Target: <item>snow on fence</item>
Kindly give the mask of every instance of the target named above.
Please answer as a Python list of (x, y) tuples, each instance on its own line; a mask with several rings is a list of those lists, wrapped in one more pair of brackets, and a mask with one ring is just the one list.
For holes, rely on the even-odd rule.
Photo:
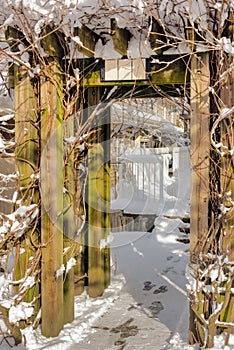
[(111, 206), (113, 210), (122, 210), (126, 213), (135, 214), (146, 214), (169, 215), (184, 216), (189, 207), (190, 187), (190, 168), (189, 147), (174, 147), (170, 152), (170, 148), (142, 149), (136, 149), (130, 153), (125, 153), (119, 160), (118, 164), (115, 164), (115, 170), (117, 167), (118, 175), (114, 177), (119, 179), (115, 189), (116, 198), (112, 198)]

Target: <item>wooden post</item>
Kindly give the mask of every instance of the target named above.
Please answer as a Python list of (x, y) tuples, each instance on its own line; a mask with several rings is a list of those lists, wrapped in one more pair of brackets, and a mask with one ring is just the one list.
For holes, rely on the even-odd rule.
[[(105, 122), (103, 126), (103, 135), (102, 135), (104, 143), (104, 163), (102, 168), (103, 174), (103, 188), (104, 208), (103, 219), (104, 235), (104, 239), (107, 240), (110, 234), (110, 229), (111, 225), (110, 220), (110, 205), (111, 183), (111, 178), (110, 174), (111, 168), (110, 160), (111, 154), (110, 155), (111, 145), (111, 122), (110, 107), (105, 112), (105, 119), (104, 117)], [(105, 248), (102, 248), (104, 260), (105, 282), (105, 287), (108, 287), (110, 284), (110, 280), (111, 276), (110, 272), (111, 268), (110, 261), (110, 245), (107, 241)]]
[[(64, 248), (68, 249), (64, 254), (64, 262), (65, 268), (70, 259), (74, 258), (75, 254), (78, 244), (74, 241), (76, 233), (77, 228), (76, 227), (75, 212), (74, 208), (75, 200), (74, 201), (75, 193), (75, 187), (74, 164), (74, 151), (71, 146), (67, 149), (65, 169), (65, 179), (64, 186), (65, 190), (64, 197), (64, 207), (63, 222), (64, 244)], [(66, 273), (66, 277), (64, 283), (64, 323), (68, 323), (73, 321), (74, 317), (74, 266)], [(71, 115), (64, 124), (64, 132), (66, 137), (74, 136), (74, 119)]]
[(190, 234), (190, 240), (191, 262), (196, 262), (198, 257), (199, 247), (203, 243), (203, 239), (207, 236), (208, 228), (208, 215), (209, 193), (209, 168), (210, 146), (209, 120), (210, 116), (209, 91), (210, 80), (209, 65), (209, 53), (199, 55), (199, 57), (193, 56), (191, 66), (191, 88), (190, 86), (191, 110), (190, 136), (191, 142), (191, 183)]
[(42, 70), (40, 91), (41, 97), (41, 150), (42, 154), (41, 159), (40, 177), (41, 193), (41, 237), (42, 243), (41, 282), (42, 322), (42, 334), (47, 337), (54, 337), (58, 335), (63, 326), (63, 274), (62, 270), (63, 260), (63, 191), (64, 181), (63, 158), (63, 142), (62, 125), (63, 115), (62, 96), (63, 82), (59, 59), (63, 56), (59, 49), (59, 40), (47, 31), (42, 43), (45, 51), (49, 56)]
[[(190, 260), (191, 264), (198, 262), (199, 256), (199, 252), (201, 251), (202, 245), (208, 234), (209, 196), (209, 167), (210, 145), (209, 121), (210, 115), (209, 90), (210, 81), (209, 62), (209, 53), (203, 53), (201, 54), (192, 56), (191, 63), (191, 84), (190, 88), (191, 110), (191, 132), (190, 136), (191, 144), (191, 194), (190, 217)], [(195, 317), (191, 309), (190, 318), (190, 336), (189, 334), (190, 343), (194, 343), (198, 336), (194, 336), (197, 332), (195, 325)], [(201, 328), (200, 338), (204, 336)]]
[[(87, 242), (88, 238), (87, 225), (87, 204), (85, 196), (87, 192), (87, 169), (86, 171), (87, 163), (87, 148), (85, 147), (80, 150), (78, 146), (78, 148), (76, 148), (74, 153), (75, 163), (74, 165), (76, 170), (74, 179), (75, 183), (75, 211), (76, 215), (77, 225), (79, 232), (76, 238), (77, 244), (76, 252), (77, 262), (76, 266), (74, 268), (75, 290), (75, 296), (82, 294), (84, 290), (84, 286), (87, 286), (87, 277), (84, 277), (88, 270), (88, 246)], [(84, 108), (84, 104), (88, 102), (83, 97), (84, 91), (82, 87), (78, 85), (77, 99), (75, 109), (75, 129), (78, 133), (82, 129), (87, 122), (88, 116), (88, 109)]]
[[(90, 114), (95, 113), (96, 134), (90, 146), (88, 158), (88, 276), (89, 296), (94, 297), (102, 295), (103, 291), (110, 281), (110, 249), (107, 240), (107, 236), (109, 235), (110, 225), (109, 203), (110, 199), (110, 167), (109, 163), (110, 155), (110, 130), (109, 109), (106, 112), (105, 118), (102, 111), (98, 116), (99, 108), (97, 108), (97, 112), (90, 108)], [(88, 92), (88, 102), (90, 106), (96, 106), (100, 103), (101, 93), (100, 88), (91, 88)]]
[(85, 198), (83, 198), (84, 194), (84, 189), (86, 185), (86, 175), (81, 169), (81, 172), (78, 168), (85, 169), (87, 160), (85, 154), (85, 152), (76, 150), (75, 155), (76, 160), (75, 165), (76, 171), (74, 181), (75, 179), (75, 211), (76, 215), (77, 225), (80, 231), (76, 239), (77, 240), (76, 253), (77, 262), (74, 268), (75, 289), (74, 290), (75, 296), (82, 294), (84, 290), (84, 286), (87, 279), (83, 277), (86, 271), (85, 270), (86, 258), (87, 258), (85, 254), (87, 250), (86, 242), (85, 241), (87, 238), (87, 225), (82, 221), (85, 220)]
[[(222, 221), (221, 237), (222, 237), (223, 252), (227, 254), (230, 262), (234, 262), (234, 210), (233, 206), (234, 198), (234, 170), (233, 155), (230, 151), (234, 149), (234, 114), (232, 111), (221, 123), (221, 145), (220, 151), (224, 153), (221, 159), (220, 182), (220, 186), (222, 198), (222, 204), (229, 209)], [(227, 74), (221, 90), (221, 100), (223, 104), (223, 108), (231, 109), (234, 105), (234, 69)], [(234, 294), (231, 292), (230, 300), (226, 309), (222, 315), (221, 320), (228, 323), (234, 323)], [(227, 71), (230, 67), (228, 57), (227, 56), (225, 64)], [(229, 334), (233, 332), (233, 329), (229, 328), (227, 323), (226, 332)], [(228, 297), (226, 294), (224, 298)]]
[[(17, 197), (21, 199), (23, 205), (29, 205), (38, 202), (38, 190), (36, 181), (32, 176), (38, 171), (38, 158), (39, 148), (37, 124), (38, 120), (36, 88), (33, 84), (25, 68), (14, 65), (14, 95), (15, 117), (16, 163), (16, 167), (20, 175), (20, 181), (18, 185), (20, 192)], [(29, 230), (23, 242), (17, 246), (16, 253), (14, 273), (14, 279), (19, 280), (24, 277), (26, 272), (29, 268), (30, 264), (29, 258), (35, 254), (35, 249), (32, 244), (32, 239), (37, 245), (38, 241), (38, 237)], [(39, 292), (39, 287), (37, 283), (35, 286), (30, 289), (26, 296), (25, 300), (31, 302), (35, 296), (37, 296)], [(20, 254), (20, 249), (25, 248), (25, 253)], [(37, 301), (37, 303), (37, 309), (39, 306)]]
[[(16, 146), (15, 150), (16, 158), (16, 167), (20, 175), (18, 186), (18, 193), (17, 198), (20, 198), (23, 205), (28, 205), (38, 202), (38, 193), (37, 182), (30, 177), (38, 170), (39, 139), (37, 125), (38, 120), (37, 101), (36, 92), (37, 94), (37, 85), (31, 81), (26, 68), (12, 63), (9, 67), (9, 88), (14, 88), (15, 129), (15, 136)], [(38, 244), (38, 237), (32, 231), (28, 230), (24, 240), (21, 244), (16, 247), (16, 255), (14, 263), (14, 270), (13, 275), (15, 280), (19, 280), (23, 278), (30, 265), (29, 257), (35, 255), (35, 250), (32, 244), (32, 240)], [(27, 45), (23, 34), (17, 29), (12, 27), (8, 27), (5, 33), (5, 35), (12, 52), (17, 52), (19, 44), (22, 40)], [(31, 302), (35, 296), (38, 296), (39, 290), (39, 286), (37, 282), (29, 291), (26, 295), (25, 301)], [(35, 307), (35, 315), (39, 304), (38, 298)], [(20, 254), (20, 248), (25, 248), (25, 253)], [(16, 292), (18, 292), (18, 287), (15, 287)]]

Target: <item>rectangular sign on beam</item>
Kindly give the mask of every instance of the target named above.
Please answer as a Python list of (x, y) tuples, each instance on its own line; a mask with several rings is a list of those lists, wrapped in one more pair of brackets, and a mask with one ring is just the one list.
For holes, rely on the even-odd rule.
[[(117, 72), (118, 80), (132, 80), (132, 64), (131, 60), (127, 59), (121, 59), (123, 60), (119, 60), (118, 63)], [(105, 71), (107, 74), (108, 77), (108, 72), (107, 73), (105, 69)]]
[(108, 59), (103, 62), (102, 72), (101, 77), (102, 75), (102, 81), (124, 81), (147, 80), (147, 64), (146, 59), (142, 58), (138, 58), (136, 59)]

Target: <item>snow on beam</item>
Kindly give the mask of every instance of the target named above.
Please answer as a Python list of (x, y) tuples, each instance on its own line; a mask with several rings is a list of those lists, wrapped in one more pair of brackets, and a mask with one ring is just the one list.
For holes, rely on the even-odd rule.
[(117, 20), (113, 18), (111, 20), (111, 33), (115, 51), (116, 51), (123, 56), (127, 56), (128, 43), (131, 37), (131, 33), (125, 28), (119, 28), (117, 24)]

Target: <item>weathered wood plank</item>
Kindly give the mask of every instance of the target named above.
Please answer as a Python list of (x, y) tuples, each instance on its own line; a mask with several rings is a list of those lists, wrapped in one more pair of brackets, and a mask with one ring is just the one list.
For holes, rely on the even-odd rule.
[[(62, 101), (63, 97), (62, 92), (63, 83), (59, 61), (51, 56), (42, 70), (40, 93), (41, 97), (41, 166), (40, 182), (41, 188), (41, 239), (43, 247), (42, 251), (41, 272), (41, 291), (42, 313), (42, 334), (47, 337), (52, 337), (58, 335), (63, 326), (63, 273), (58, 274), (58, 270), (62, 268), (63, 260), (63, 189), (64, 184), (63, 161), (63, 145), (62, 126), (63, 112)], [(47, 43), (49, 48), (53, 45), (53, 37), (47, 36)], [(56, 50), (56, 44), (53, 48), (52, 53)], [(50, 49), (47, 53), (51, 54)], [(52, 43), (48, 43), (49, 39)]]
[(104, 259), (105, 285), (105, 288), (109, 286), (111, 277), (110, 254), (110, 245), (108, 240), (110, 233), (110, 203), (111, 197), (110, 199), (111, 187), (110, 164), (110, 160), (111, 154), (110, 156), (111, 144), (111, 121), (110, 108), (107, 108), (105, 112), (103, 127), (102, 126), (103, 132), (103, 136), (101, 136), (101, 140), (103, 137), (104, 147), (104, 163), (102, 168), (103, 174), (103, 188), (104, 210), (103, 216), (104, 239), (106, 242), (106, 246), (102, 248)]
[(190, 88), (191, 108), (191, 122), (190, 126), (191, 152), (191, 200), (190, 215), (191, 219), (190, 224), (190, 243), (191, 261), (197, 261), (197, 254), (199, 251), (199, 246), (205, 242), (202, 241), (206, 238), (208, 231), (208, 217), (209, 195), (209, 168), (210, 146), (209, 120), (210, 116), (209, 91), (210, 80), (209, 65), (209, 54), (204, 54), (198, 57), (193, 56), (191, 66), (191, 84)]
[[(14, 65), (14, 76), (15, 92), (14, 96), (15, 118), (15, 136), (16, 146), (15, 150), (16, 158), (16, 166), (17, 170), (20, 175), (20, 181), (18, 185), (18, 190), (20, 189), (18, 196), (22, 201), (22, 205), (30, 205), (34, 203), (38, 203), (38, 189), (36, 184), (32, 177), (38, 171), (39, 151), (39, 138), (37, 126), (38, 118), (37, 106), (36, 89), (31, 80), (25, 68)], [(26, 249), (24, 254), (16, 254), (14, 273), (14, 279), (19, 280), (25, 276), (26, 272), (29, 268), (30, 262), (29, 258), (35, 254), (35, 249), (32, 244), (31, 240), (33, 239), (35, 244), (39, 242), (39, 237), (35, 236), (35, 234), (28, 230), (25, 240), (17, 248), (17, 253), (19, 252), (20, 248)], [(39, 286), (37, 282), (29, 291), (26, 296), (25, 301), (30, 302), (39, 294)], [(37, 301), (35, 312), (39, 305)]]
[[(158, 62), (150, 61), (150, 69), (148, 73), (149, 79), (137, 81), (137, 88), (138, 87), (147, 87), (156, 85), (162, 87), (170, 85), (172, 91), (174, 85), (188, 84), (190, 80), (190, 74), (188, 68), (188, 57), (182, 57), (179, 55), (163, 55), (158, 57)], [(81, 60), (74, 60), (73, 66), (79, 68), (82, 73), (80, 77), (81, 78), (80, 83), (82, 86), (91, 87), (96, 87), (125, 86), (136, 86), (136, 81), (103, 81), (101, 78), (101, 66), (102, 60), (95, 60), (92, 58), (86, 58)]]
[[(106, 240), (110, 229), (110, 221), (108, 208), (110, 197), (109, 191), (110, 185), (109, 156), (110, 149), (109, 142), (110, 129), (109, 118), (109, 110), (108, 113), (107, 118), (103, 117), (103, 111), (98, 115), (98, 109), (95, 113), (95, 123), (96, 133), (94, 137), (91, 141), (91, 145), (89, 149), (88, 162), (88, 277), (89, 295), (92, 297), (96, 297), (102, 295), (106, 286), (109, 284), (110, 278), (110, 260), (109, 246)], [(90, 107), (100, 104), (101, 92), (100, 88), (91, 88), (88, 92), (88, 99)], [(93, 109), (91, 109), (89, 113), (93, 113)]]
[[(234, 114), (232, 111), (221, 123), (221, 145), (220, 152), (224, 153), (221, 159), (220, 182), (220, 187), (222, 198), (222, 204), (229, 210), (222, 219), (222, 227), (221, 231), (222, 243), (222, 248), (223, 252), (227, 253), (228, 259), (230, 261), (234, 261), (234, 210), (233, 206), (234, 200), (234, 159), (232, 154), (228, 150), (234, 150)], [(221, 98), (223, 105), (222, 111), (226, 107), (226, 111), (234, 106), (234, 69), (227, 74), (221, 90)], [(221, 318), (222, 321), (234, 323), (234, 297), (232, 293), (227, 307)], [(226, 69), (230, 68), (230, 63), (226, 58)], [(231, 328), (227, 331), (231, 334)]]
[(77, 246), (76, 253), (77, 263), (74, 269), (75, 287), (74, 291), (76, 296), (82, 294), (84, 290), (84, 285), (86, 280), (83, 276), (88, 272), (85, 270), (86, 266), (86, 254), (87, 248), (86, 244), (87, 234), (87, 228), (84, 222), (86, 213), (85, 206), (84, 192), (84, 188), (86, 185), (86, 174), (82, 171), (79, 170), (79, 168), (83, 169), (87, 166), (85, 152), (81, 152), (76, 149), (75, 156), (76, 161), (75, 164), (76, 171), (75, 176), (75, 204), (74, 202), (75, 209), (75, 213), (77, 224), (77, 228), (79, 228), (79, 233), (77, 237)]
[[(190, 129), (191, 151), (191, 193), (190, 216), (190, 263), (198, 263), (199, 254), (208, 234), (209, 197), (210, 186), (209, 181), (209, 168), (210, 146), (209, 122), (210, 114), (209, 91), (210, 80), (209, 63), (209, 54), (205, 53), (199, 56), (193, 55), (191, 62), (191, 83), (190, 87), (191, 119)], [(195, 321), (196, 317), (191, 309), (190, 312), (190, 328), (189, 339), (191, 344), (200, 337), (204, 337), (203, 329), (196, 328)], [(202, 310), (197, 310), (198, 314)]]
[(127, 56), (128, 43), (131, 37), (131, 33), (125, 28), (119, 28), (116, 19), (112, 18), (111, 18), (111, 34), (115, 51), (116, 51), (123, 56)]
[[(74, 241), (77, 229), (76, 225), (75, 214), (75, 185), (74, 162), (74, 151), (73, 146), (69, 146), (71, 147), (67, 147), (66, 153), (65, 166), (65, 173), (64, 186), (65, 190), (63, 202), (64, 209), (63, 220), (64, 248), (69, 249), (64, 252), (64, 264), (66, 268), (68, 262), (76, 256), (77, 243)], [(72, 322), (74, 318), (74, 266), (66, 274), (64, 284), (64, 324)], [(63, 125), (65, 137), (68, 138), (71, 136), (74, 136), (74, 120), (73, 116), (70, 116)]]
[(154, 54), (160, 54), (166, 49), (167, 37), (163, 27), (155, 17), (151, 17), (150, 20), (151, 30), (149, 38), (152, 50), (156, 53)]
[(79, 38), (78, 41), (80, 41), (80, 44), (77, 43), (78, 48), (79, 52), (80, 52), (86, 56), (91, 57), (95, 56), (94, 55), (95, 50), (95, 46), (99, 38), (100, 38), (99, 35), (87, 27), (83, 25), (79, 28), (80, 27), (75, 27), (74, 30), (74, 37), (78, 37)]

